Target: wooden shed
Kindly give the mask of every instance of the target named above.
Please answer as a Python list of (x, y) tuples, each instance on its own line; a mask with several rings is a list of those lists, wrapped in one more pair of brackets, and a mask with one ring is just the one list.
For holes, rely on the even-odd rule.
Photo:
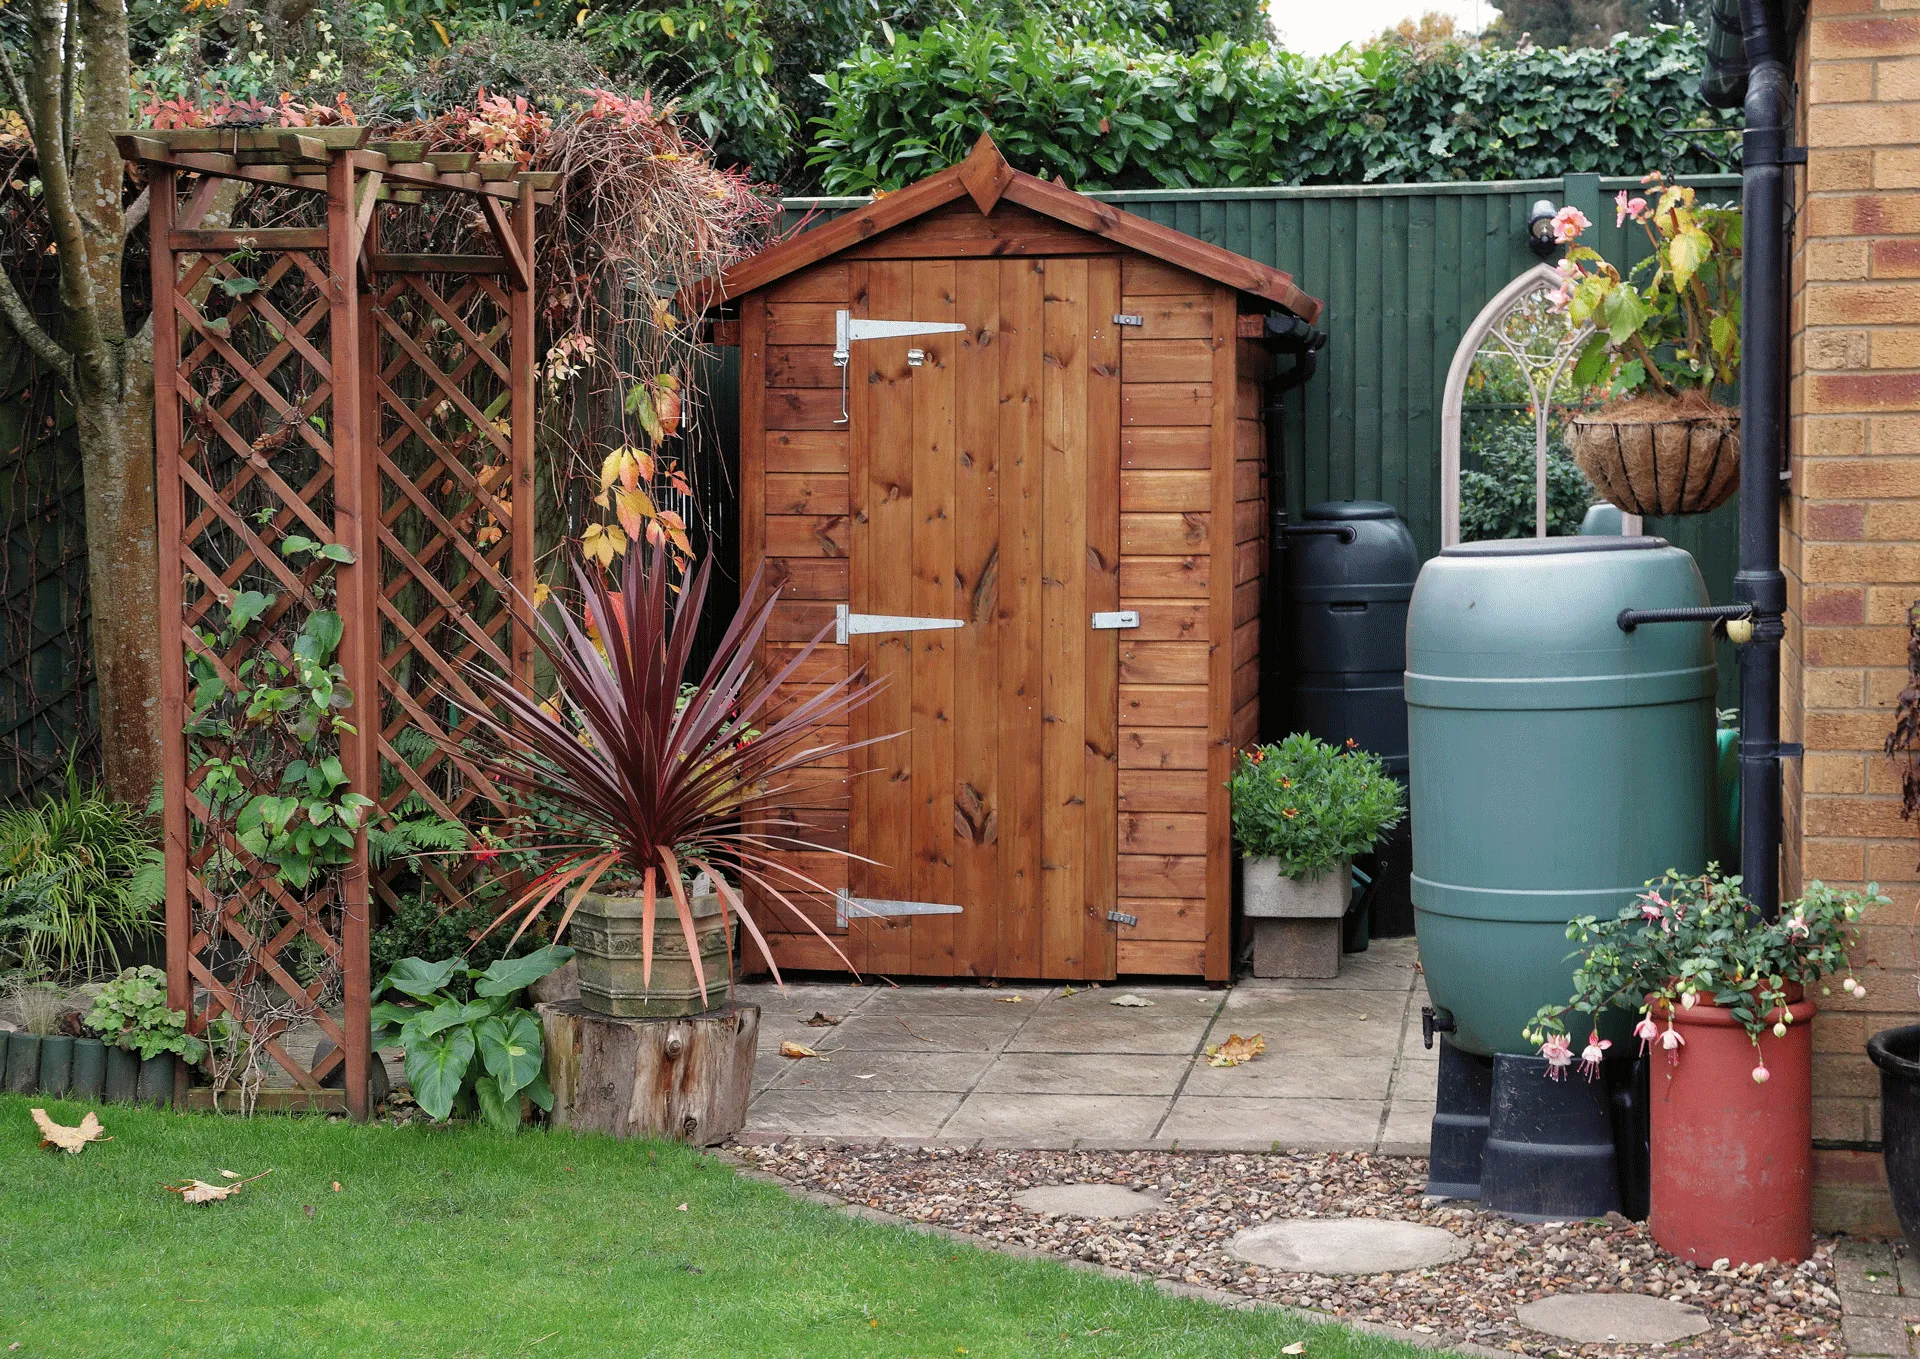
[[(1132, 973), (1229, 978), (1232, 880), (1227, 780), (1232, 749), (1256, 736), (1266, 516), (1262, 386), (1271, 362), (1259, 338), (1276, 308), (1312, 321), (1321, 305), (1276, 270), (1011, 168), (985, 137), (965, 162), (772, 247), (717, 280), (740, 347), (740, 466), (742, 573), (766, 561), (784, 587), (773, 647), (796, 646), (838, 619), (838, 641), (817, 653), (818, 679), (863, 667), (888, 685), (854, 720), (853, 739), (901, 733), (855, 754), (855, 766), (819, 770), (822, 827), (872, 864), (808, 855), (797, 866), (835, 893), (804, 905), (860, 969), (894, 975), (1101, 979)], [(774, 902), (759, 903), (782, 967), (839, 967), (821, 941)]]

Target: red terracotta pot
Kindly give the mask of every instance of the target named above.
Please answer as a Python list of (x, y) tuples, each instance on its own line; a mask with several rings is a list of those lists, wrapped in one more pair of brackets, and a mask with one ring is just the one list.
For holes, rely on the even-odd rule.
[[(1676, 1054), (1654, 1048), (1651, 1061), (1651, 1185), (1649, 1227), (1657, 1243), (1679, 1258), (1704, 1267), (1724, 1257), (1735, 1264), (1801, 1260), (1811, 1252), (1811, 1020), (1817, 1005), (1805, 1000), (1792, 1005), (1786, 1037), (1764, 1034), (1759, 1051), (1771, 1076), (1765, 1083), (1755, 1082), (1756, 1048), (1730, 1010), (1702, 1004), (1675, 1012), (1675, 1025), (1685, 1041)], [(1654, 1017), (1664, 1027), (1667, 1017), (1663, 1006)]]

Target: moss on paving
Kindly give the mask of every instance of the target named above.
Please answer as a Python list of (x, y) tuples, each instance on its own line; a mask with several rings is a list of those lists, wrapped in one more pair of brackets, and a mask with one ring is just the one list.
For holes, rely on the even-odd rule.
[[(479, 1129), (361, 1126), (309, 1118), (183, 1116), (111, 1106), (99, 1110), (111, 1139), (74, 1156), (39, 1148), (28, 1108), (43, 1104), (61, 1123), (78, 1123), (85, 1105), (0, 1095), (0, 1355), (7, 1359), (216, 1356), (525, 1356), (874, 1357), (1130, 1356), (1265, 1359), (1302, 1338), (1313, 1359), (1410, 1359), (1420, 1351), (1334, 1326), (1310, 1327), (1280, 1314), (1233, 1311), (1039, 1261), (1012, 1258), (913, 1231), (861, 1222), (737, 1175), (722, 1163), (682, 1147), (527, 1131), (511, 1137)], [(273, 1172), (222, 1203), (188, 1206), (162, 1184)]]

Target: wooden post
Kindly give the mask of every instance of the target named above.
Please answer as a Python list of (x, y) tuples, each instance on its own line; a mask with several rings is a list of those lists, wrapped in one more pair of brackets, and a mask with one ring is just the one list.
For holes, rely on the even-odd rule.
[[(534, 590), (536, 515), (533, 447), (534, 443), (537, 324), (531, 282), (535, 269), (535, 196), (531, 182), (524, 179), (511, 216), (512, 233), (529, 270), (525, 287), (509, 275), (511, 350), (510, 446), (512, 502), (510, 576), (513, 587), (530, 601)], [(512, 649), (516, 677), (530, 692), (533, 681), (535, 648), (530, 621), (519, 616), (531, 603), (507, 602), (515, 615)]]
[[(352, 718), (358, 734), (341, 734), (341, 760), (351, 789), (379, 798), (379, 682), (377, 440), (363, 426), (361, 311), (353, 165), (349, 152), (335, 150), (327, 166), (328, 293), (335, 532), (354, 559), (336, 572), (336, 605), (345, 623), (339, 657), (353, 695)], [(354, 861), (342, 873), (338, 889), (342, 896), (341, 948), (344, 997), (344, 1082), (348, 1111), (356, 1121), (367, 1118), (370, 1021), (369, 934), (370, 882), (365, 820), (355, 844)]]
[[(177, 263), (170, 242), (176, 207), (176, 172), (153, 166), (149, 186), (149, 216), (152, 293), (153, 410), (159, 558), (157, 582), (161, 631), (163, 769), (166, 900), (166, 963), (169, 1007), (192, 1015), (193, 986), (189, 966), (192, 917), (187, 868), (189, 851), (185, 722), (184, 596), (180, 560), (183, 511), (179, 464), (182, 431), (177, 384), (178, 336), (174, 302)], [(175, 1105), (183, 1104), (187, 1081), (185, 1064), (176, 1064)]]
[(733, 1005), (715, 1012), (675, 1018), (619, 1018), (588, 1011), (576, 1000), (538, 1004), (553, 1095), (552, 1126), (607, 1133), (617, 1137), (660, 1136), (707, 1146), (723, 1141), (745, 1125), (757, 1045), (760, 1010), (755, 1004)]

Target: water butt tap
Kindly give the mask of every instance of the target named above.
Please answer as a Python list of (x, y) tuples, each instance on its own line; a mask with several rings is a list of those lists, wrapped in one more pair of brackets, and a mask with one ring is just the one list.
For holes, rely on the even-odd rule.
[(1424, 1047), (1429, 1050), (1433, 1049), (1435, 1033), (1457, 1033), (1457, 1023), (1449, 1011), (1429, 1005), (1422, 1007), (1422, 1031)]

